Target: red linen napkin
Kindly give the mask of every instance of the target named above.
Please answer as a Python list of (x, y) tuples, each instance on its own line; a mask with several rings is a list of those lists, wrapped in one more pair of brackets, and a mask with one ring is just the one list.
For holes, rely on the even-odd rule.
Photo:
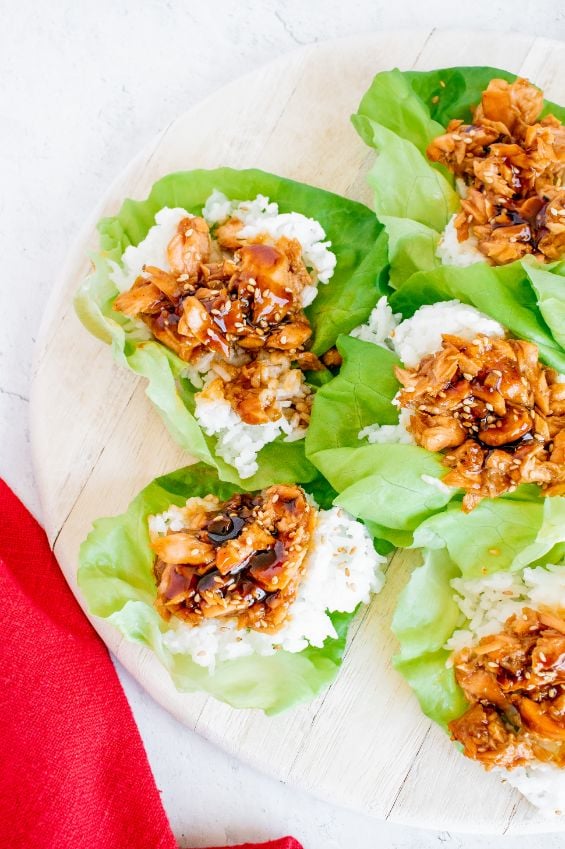
[[(302, 849), (302, 846), (293, 837), (286, 837), (276, 840), (267, 842), (267, 843), (256, 844), (246, 843), (231, 847), (231, 849)], [(228, 849), (228, 847), (216, 847), (213, 849)]]
[[(133, 716), (105, 647), (82, 612), (59, 569), (42, 529), (8, 487), (0, 480), (0, 746), (0, 846), (15, 849), (167, 849), (177, 849)], [(293, 838), (284, 838), (264, 845), (264, 849), (302, 849)]]

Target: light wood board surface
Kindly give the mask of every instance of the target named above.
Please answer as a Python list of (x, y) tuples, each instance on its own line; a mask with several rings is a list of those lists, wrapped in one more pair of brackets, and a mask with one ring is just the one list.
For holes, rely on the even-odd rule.
[[(434, 31), (377, 33), (364, 37), (307, 47), (228, 85), (175, 121), (119, 177), (84, 227), (53, 292), (38, 344), (32, 396), (32, 448), (47, 532), (69, 584), (83, 605), (76, 583), (78, 547), (96, 517), (122, 512), (136, 493), (154, 477), (187, 464), (187, 456), (175, 445), (144, 393), (144, 381), (114, 365), (110, 350), (83, 330), (72, 308), (72, 295), (89, 269), (88, 251), (98, 244), (94, 225), (101, 215), (115, 213), (126, 196), (143, 199), (156, 179), (174, 170), (220, 166), (257, 167), (316, 185), (371, 204), (364, 176), (374, 157), (353, 131), (349, 118), (375, 73), (395, 66), (425, 70), (450, 65), (495, 65), (527, 76), (544, 88), (547, 98), (565, 103), (565, 45), (543, 39), (488, 33), (451, 33)], [(398, 552), (393, 559), (385, 589), (352, 627), (344, 667), (333, 686), (314, 702), (270, 720), (256, 711), (236, 711), (204, 695), (179, 695), (152, 653), (126, 641), (103, 620), (93, 623), (111, 650), (157, 701), (188, 726), (263, 771), (335, 803), (398, 822), (458, 831), (509, 833), (561, 830), (564, 819), (542, 819), (519, 795), (460, 755), (443, 733), (422, 716), (406, 684), (390, 665), (396, 646), (388, 628), (396, 597), (406, 580), (415, 555)]]

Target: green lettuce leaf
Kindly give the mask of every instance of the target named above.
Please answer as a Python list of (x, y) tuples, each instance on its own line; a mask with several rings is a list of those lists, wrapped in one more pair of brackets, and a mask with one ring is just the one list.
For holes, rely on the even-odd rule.
[(337, 348), (343, 359), (339, 374), (317, 391), (315, 402), (315, 408), (306, 439), (307, 453), (312, 454), (323, 449), (348, 445), (359, 445), (358, 433), (363, 428), (375, 422), (392, 425), (398, 421), (398, 414), (391, 402), (398, 390), (399, 384), (394, 374), (394, 367), (401, 362), (395, 354), (378, 346), (350, 336), (340, 336), (337, 342)]
[(390, 266), (390, 284), (392, 288), (397, 289), (415, 273), (419, 271), (430, 271), (438, 268), (439, 264), (436, 252), (440, 237), (438, 232), (431, 227), (409, 218), (381, 215), (380, 219), (388, 234), (388, 251)]
[[(457, 299), (474, 307), (497, 320), (515, 336), (533, 342), (538, 346), (541, 359), (559, 371), (565, 374), (565, 352), (559, 342), (559, 334), (552, 333), (537, 305), (542, 296), (537, 294), (529, 278), (530, 274), (546, 301), (549, 310), (555, 307), (556, 288), (553, 281), (560, 285), (565, 283), (561, 278), (541, 267), (538, 274), (532, 263), (511, 263), (496, 269), (487, 265), (477, 264), (463, 268), (443, 266), (431, 271), (414, 273), (404, 285), (390, 296), (391, 307), (407, 318), (423, 305), (445, 300)], [(560, 312), (556, 309), (554, 319), (555, 324), (559, 323)], [(565, 285), (561, 306), (561, 310), (565, 309)], [(548, 284), (547, 277), (552, 278)]]
[(413, 571), (405, 588), (399, 597), (391, 626), (399, 641), (400, 649), (393, 663), (412, 687), (425, 714), (443, 726), (463, 713), (466, 708), (465, 698), (455, 679), (452, 668), (445, 667), (450, 653), (443, 647), (455, 629), (465, 627), (465, 620), (454, 600), (454, 594), (449, 582), (454, 578), (477, 579), (499, 571), (520, 571), (525, 567), (562, 562), (565, 552), (565, 499), (561, 497), (541, 498), (535, 487), (520, 487), (514, 494), (492, 501), (483, 501), (471, 514), (463, 514), (454, 504), (423, 523), (416, 532), (414, 544), (423, 546), (424, 564)]
[(335, 501), (356, 517), (371, 523), (376, 534), (396, 545), (410, 545), (414, 531), (422, 521), (444, 506), (455, 494), (454, 490), (446, 492), (430, 480), (439, 479), (446, 473), (439, 456), (414, 445), (394, 444), (371, 444), (359, 439), (359, 431), (370, 424), (393, 425), (398, 422), (398, 412), (391, 402), (399, 387), (393, 369), (399, 361), (395, 354), (376, 345), (355, 338), (342, 336), (337, 343), (343, 362), (339, 375), (319, 389), (314, 400), (311, 422), (306, 439), (306, 454), (339, 494)]
[(372, 122), (373, 142), (379, 153), (367, 179), (375, 191), (374, 200), (376, 214), (380, 217), (387, 216), (410, 219), (432, 228), (440, 233), (453, 213), (459, 209), (459, 197), (446, 177), (437, 169), (430, 167), (416, 146), (379, 124)]
[[(154, 651), (169, 673), (178, 690), (185, 692), (203, 691), (237, 708), (258, 708), (269, 714), (274, 714), (314, 697), (333, 680), (342, 662), (348, 626), (354, 614), (332, 614), (332, 621), (338, 635), (337, 639), (327, 639), (322, 648), (309, 647), (297, 654), (280, 651), (271, 656), (256, 655), (218, 663), (213, 674), (194, 663), (190, 657), (171, 653), (162, 640), (168, 624), (154, 610), (155, 586), (152, 572), (153, 556), (150, 548), (147, 521), (148, 515), (165, 511), (171, 504), (182, 506), (188, 497), (214, 494), (223, 500), (242, 489), (231, 483), (221, 481), (209, 466), (197, 464), (156, 479), (135, 498), (125, 513), (116, 517), (99, 519), (81, 547), (78, 583), (92, 614), (108, 620), (129, 640), (142, 644)], [(330, 507), (334, 494), (326, 482), (319, 478), (308, 488), (323, 508)]]
[[(525, 335), (524, 325), (535, 323), (543, 329), (538, 343), (556, 351), (562, 360), (564, 345), (565, 288), (561, 279), (565, 274), (562, 262), (543, 266), (528, 260), (494, 268), (481, 261), (467, 268), (448, 267), (447, 281), (436, 253), (439, 237), (450, 217), (459, 207), (453, 176), (448, 170), (426, 159), (426, 148), (435, 137), (444, 132), (449, 121), (455, 118), (470, 121), (473, 108), (480, 102), (482, 93), (492, 78), (502, 78), (510, 82), (516, 79), (515, 75), (492, 67), (458, 67), (425, 72), (401, 71), (397, 69), (377, 74), (352, 119), (362, 139), (379, 153), (367, 178), (374, 191), (374, 207), (388, 234), (391, 286), (400, 289), (407, 285), (417, 292), (422, 278), (411, 279), (414, 273), (436, 269), (442, 285), (447, 289), (443, 297), (461, 297), (452, 293), (457, 287), (456, 278), (461, 277), (464, 294), (461, 299), (478, 306), (487, 313), (505, 316), (504, 324), (518, 335)], [(542, 115), (550, 113), (565, 122), (565, 108), (545, 100)], [(551, 362), (551, 351), (546, 350), (547, 362)], [(487, 306), (492, 297), (492, 310)], [(538, 341), (534, 332), (531, 339)]]
[[(373, 533), (394, 545), (447, 549), (453, 562), (465, 574), (474, 568), (480, 574), (503, 568), (522, 568), (530, 563), (542, 561), (565, 539), (565, 497), (544, 498), (537, 486), (521, 486), (514, 492), (493, 500), (485, 499), (469, 514), (462, 512), (462, 491), (442, 486), (441, 479), (447, 474), (441, 455), (412, 444), (391, 443), (371, 444), (358, 436), (361, 430), (372, 424), (393, 425), (398, 422), (398, 413), (392, 401), (399, 387), (393, 371), (399, 361), (395, 354), (374, 344), (353, 337), (339, 337), (337, 346), (343, 358), (340, 374), (317, 391), (306, 441), (307, 456), (339, 494), (334, 502), (369, 525)], [(426, 281), (431, 275), (420, 274), (418, 286), (402, 288), (390, 299), (394, 310), (400, 308), (405, 315), (413, 311), (413, 301), (405, 298), (406, 291), (424, 302), (437, 300)]]
[(520, 570), (529, 565), (543, 563), (556, 556), (556, 552), (565, 540), (565, 497), (543, 497), (538, 487), (534, 485), (522, 485), (515, 492), (496, 499), (484, 499), (471, 513), (463, 513), (457, 501), (450, 503), (445, 510), (427, 519), (419, 526), (414, 535), (414, 546), (436, 550), (446, 549), (451, 559), (465, 579), (476, 578), (502, 570)]
[(465, 698), (455, 679), (453, 669), (445, 667), (450, 653), (443, 647), (461, 621), (461, 614), (453, 598), (453, 592), (449, 582), (459, 575), (459, 570), (450, 560), (444, 550), (424, 551), (424, 564), (414, 570), (406, 586), (399, 596), (392, 622), (392, 629), (400, 644), (400, 649), (393, 662), (395, 667), (403, 676), (414, 691), (425, 714), (444, 727), (464, 712), (467, 706)]
[(563, 294), (565, 283), (565, 263), (561, 262), (548, 265), (542, 265), (531, 258), (530, 261), (523, 260), (522, 265), (536, 295), (537, 305), (544, 320), (551, 331), (553, 337), (561, 347), (565, 349), (565, 298)]
[(431, 140), (443, 132), (443, 122), (434, 119), (427, 104), (428, 98), (424, 92), (416, 92), (411, 84), (410, 75), (397, 69), (391, 71), (379, 73), (374, 79), (370, 87), (363, 97), (356, 113), (351, 119), (363, 139), (368, 145), (372, 145), (374, 140), (370, 122), (375, 122), (411, 143), (419, 150), (424, 152)]
[[(93, 257), (94, 270), (81, 287), (75, 300), (77, 314), (87, 329), (103, 341), (112, 345), (115, 359), (148, 380), (146, 392), (159, 411), (173, 438), (192, 456), (215, 467), (220, 477), (250, 489), (260, 488), (268, 483), (306, 481), (315, 477), (316, 471), (305, 457), (303, 441), (287, 443), (281, 437), (258, 453), (259, 472), (251, 478), (241, 480), (234, 468), (225, 463), (215, 452), (215, 439), (205, 436), (194, 417), (196, 391), (184, 376), (186, 366), (176, 355), (154, 340), (134, 322), (111, 308), (118, 291), (110, 277), (111, 261), (119, 263), (126, 246), (139, 244), (153, 224), (155, 213), (165, 206), (179, 206), (194, 214), (199, 213), (214, 188), (235, 199), (254, 198), (259, 192), (277, 202), (282, 213), (295, 211), (316, 219), (323, 226), (337, 258), (336, 270), (329, 284), (319, 286), (318, 296), (307, 311), (314, 330), (312, 350), (320, 355), (333, 345), (337, 337), (366, 319), (379, 296), (387, 288), (387, 257), (386, 234), (372, 212), (363, 205), (323, 190), (260, 171), (221, 168), (209, 171), (199, 170), (171, 174), (158, 181), (145, 201), (126, 200), (117, 214), (99, 222), (101, 250)], [(330, 376), (322, 374), (313, 380), (317, 386)]]

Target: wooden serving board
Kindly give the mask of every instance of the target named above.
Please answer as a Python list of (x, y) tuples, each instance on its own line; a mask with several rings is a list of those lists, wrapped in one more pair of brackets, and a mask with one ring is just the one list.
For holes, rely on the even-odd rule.
[[(78, 547), (96, 517), (122, 512), (136, 493), (153, 478), (186, 464), (188, 457), (175, 445), (144, 393), (144, 382), (114, 364), (109, 348), (88, 334), (75, 317), (71, 297), (89, 269), (88, 252), (98, 243), (94, 225), (102, 214), (114, 214), (125, 197), (144, 198), (154, 181), (171, 171), (201, 167), (257, 167), (328, 189), (371, 204), (364, 176), (374, 157), (357, 136), (348, 120), (376, 72), (396, 66), (423, 70), (452, 65), (494, 65), (524, 74), (543, 87), (550, 99), (565, 103), (565, 45), (521, 35), (431, 32), (376, 33), (366, 37), (307, 47), (228, 85), (172, 123), (118, 178), (85, 226), (54, 289), (38, 345), (32, 400), (32, 437), (35, 467), (48, 535), (71, 588), (83, 605), (76, 583)], [(115, 655), (155, 699), (189, 727), (267, 773), (335, 803), (398, 822), (459, 831), (510, 833), (561, 830), (565, 819), (543, 820), (519, 795), (459, 755), (446, 736), (420, 713), (415, 698), (390, 664), (396, 643), (389, 630), (391, 611), (416, 555), (397, 553), (391, 564), (386, 588), (353, 625), (343, 669), (334, 685), (314, 702), (269, 720), (256, 711), (236, 711), (206, 696), (178, 694), (155, 657), (144, 648), (127, 642), (104, 621), (94, 620), (95, 627)]]

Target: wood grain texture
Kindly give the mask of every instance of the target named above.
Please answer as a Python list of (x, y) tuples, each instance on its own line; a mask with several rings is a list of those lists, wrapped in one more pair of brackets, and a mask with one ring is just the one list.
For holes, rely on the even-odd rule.
[[(170, 125), (119, 177), (84, 228), (54, 290), (38, 344), (32, 398), (32, 446), (47, 532), (68, 582), (82, 605), (76, 582), (78, 547), (96, 517), (122, 512), (136, 492), (156, 476), (186, 464), (187, 456), (174, 444), (145, 395), (143, 381), (114, 365), (110, 351), (81, 327), (72, 309), (72, 295), (89, 268), (88, 251), (96, 245), (95, 221), (103, 214), (114, 214), (125, 197), (144, 198), (155, 180), (172, 170), (219, 166), (260, 167), (371, 203), (364, 177), (373, 157), (354, 132), (348, 119), (376, 71), (394, 67), (424, 69), (458, 64), (497, 65), (530, 76), (554, 100), (565, 103), (565, 78), (558, 76), (565, 59), (565, 45), (516, 35), (431, 32), (386, 33), (304, 48), (224, 88)], [(270, 720), (255, 711), (236, 711), (206, 696), (178, 694), (152, 653), (126, 641), (104, 621), (94, 620), (95, 627), (123, 664), (161, 704), (188, 726), (265, 772), (331, 801), (398, 822), (459, 831), (514, 833), (562, 829), (560, 820), (542, 820), (518, 795), (459, 755), (446, 737), (421, 714), (409, 689), (390, 665), (396, 645), (388, 627), (395, 600), (414, 563), (414, 554), (399, 551), (392, 561), (386, 588), (352, 626), (344, 667), (333, 687), (310, 704)]]

